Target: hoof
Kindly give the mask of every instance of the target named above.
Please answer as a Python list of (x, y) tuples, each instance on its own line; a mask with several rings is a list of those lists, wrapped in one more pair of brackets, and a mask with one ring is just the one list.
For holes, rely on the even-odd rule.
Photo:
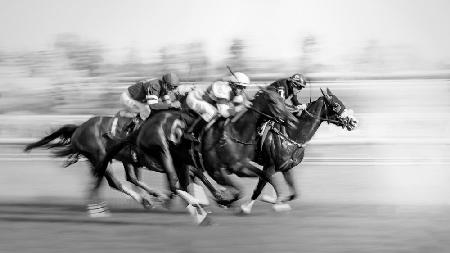
[(93, 218), (97, 218), (110, 217), (111, 215), (105, 203), (102, 203), (98, 204), (90, 204), (87, 206), (88, 212), (89, 217)]
[(286, 212), (292, 210), (291, 206), (288, 204), (274, 204), (273, 207), (274, 211), (279, 212)]
[(148, 200), (144, 198), (142, 200), (142, 204), (145, 209), (152, 209), (154, 207), (152, 203)]
[(277, 199), (274, 197), (267, 195), (262, 195), (260, 199), (261, 201), (272, 204), (275, 204)]
[(205, 216), (202, 221), (197, 225), (202, 226), (209, 226), (213, 225), (212, 219), (209, 216)]
[(241, 205), (240, 210), (241, 214), (250, 214), (251, 212), (251, 208), (246, 206), (247, 205)]

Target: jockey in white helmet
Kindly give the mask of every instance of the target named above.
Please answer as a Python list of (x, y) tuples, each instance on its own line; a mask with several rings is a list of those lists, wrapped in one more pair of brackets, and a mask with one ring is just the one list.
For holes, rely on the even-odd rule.
[(206, 90), (195, 89), (188, 94), (186, 100), (188, 107), (198, 113), (199, 116), (187, 131), (185, 137), (190, 140), (194, 141), (198, 141), (196, 137), (192, 135), (201, 131), (197, 131), (207, 123), (211, 122), (221, 116), (226, 118), (231, 116), (242, 110), (249, 102), (244, 92), (246, 88), (250, 85), (250, 80), (248, 76), (240, 72), (236, 72), (231, 75), (225, 77), (220, 81), (216, 81), (209, 85)]

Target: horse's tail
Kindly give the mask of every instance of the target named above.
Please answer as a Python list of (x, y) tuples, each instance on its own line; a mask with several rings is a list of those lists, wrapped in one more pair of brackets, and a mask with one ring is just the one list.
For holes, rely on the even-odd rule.
[[(77, 125), (71, 124), (67, 124), (45, 137), (40, 140), (33, 143), (27, 145), (23, 151), (28, 152), (33, 149), (39, 147), (46, 147), (50, 149), (51, 148), (67, 146), (71, 141), (71, 137), (72, 135), (78, 127)], [(52, 144), (49, 143), (55, 139), (59, 138), (61, 139), (56, 143)]]

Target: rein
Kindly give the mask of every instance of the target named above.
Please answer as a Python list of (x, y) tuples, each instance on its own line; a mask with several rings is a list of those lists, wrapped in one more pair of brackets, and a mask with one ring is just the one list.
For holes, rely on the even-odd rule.
[(282, 124), (285, 122), (275, 117), (269, 115), (256, 109), (251, 107), (247, 107), (248, 109), (253, 111), (267, 118), (272, 121), (276, 122), (280, 124)]
[[(225, 130), (224, 133), (224, 137), (227, 136), (233, 141), (240, 144), (247, 145), (256, 145), (257, 143), (258, 142), (253, 139), (249, 141), (244, 141), (240, 140), (232, 135), (231, 127), (228, 135)], [(275, 117), (271, 116), (252, 107), (247, 106), (246, 108), (249, 110), (251, 110), (267, 118), (272, 121), (282, 124), (284, 123), (283, 121)], [(286, 136), (284, 136), (284, 138), (289, 138)], [(229, 125), (227, 121), (226, 125)]]
[[(311, 117), (322, 121), (326, 121), (327, 123), (331, 123), (340, 124), (341, 122), (337, 120), (332, 120), (327, 117), (323, 118), (319, 116), (315, 115), (311, 113), (305, 109), (304, 111), (307, 115)], [(325, 110), (327, 110), (327, 105), (328, 104), (324, 103), (325, 107)]]
[(286, 141), (296, 146), (298, 147), (296, 148), (303, 148), (305, 144), (301, 144), (293, 140), (287, 136), (277, 129), (273, 127), (270, 130), (277, 134), (279, 136)]
[(247, 145), (256, 145), (257, 143), (254, 139), (253, 137), (252, 140), (248, 141), (249, 142), (245, 141), (242, 141), (235, 137), (231, 134), (231, 130), (232, 130), (230, 126), (229, 128), (230, 130), (228, 134), (227, 133), (225, 130), (223, 135), (224, 139), (226, 137), (230, 137), (228, 138), (235, 142), (240, 144)]

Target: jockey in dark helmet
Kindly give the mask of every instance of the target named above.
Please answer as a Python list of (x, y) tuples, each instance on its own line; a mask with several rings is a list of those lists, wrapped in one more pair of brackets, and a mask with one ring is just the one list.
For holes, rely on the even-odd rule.
[(306, 81), (303, 75), (297, 73), (288, 78), (286, 78), (280, 79), (276, 81), (269, 85), (269, 89), (271, 89), (279, 93), (284, 99), (288, 99), (290, 97), (292, 104), (299, 110), (305, 110), (306, 108), (306, 104), (302, 104), (298, 101), (297, 94), (299, 92), (305, 87), (306, 87)]
[(132, 122), (126, 128), (127, 132), (133, 129), (136, 130), (142, 122), (150, 116), (152, 109), (166, 109), (172, 107), (170, 104), (171, 103), (169, 93), (177, 87), (180, 83), (179, 79), (175, 73), (165, 73), (161, 79), (151, 79), (141, 80), (130, 86), (121, 95), (120, 101), (127, 111), (133, 114), (134, 117)]

